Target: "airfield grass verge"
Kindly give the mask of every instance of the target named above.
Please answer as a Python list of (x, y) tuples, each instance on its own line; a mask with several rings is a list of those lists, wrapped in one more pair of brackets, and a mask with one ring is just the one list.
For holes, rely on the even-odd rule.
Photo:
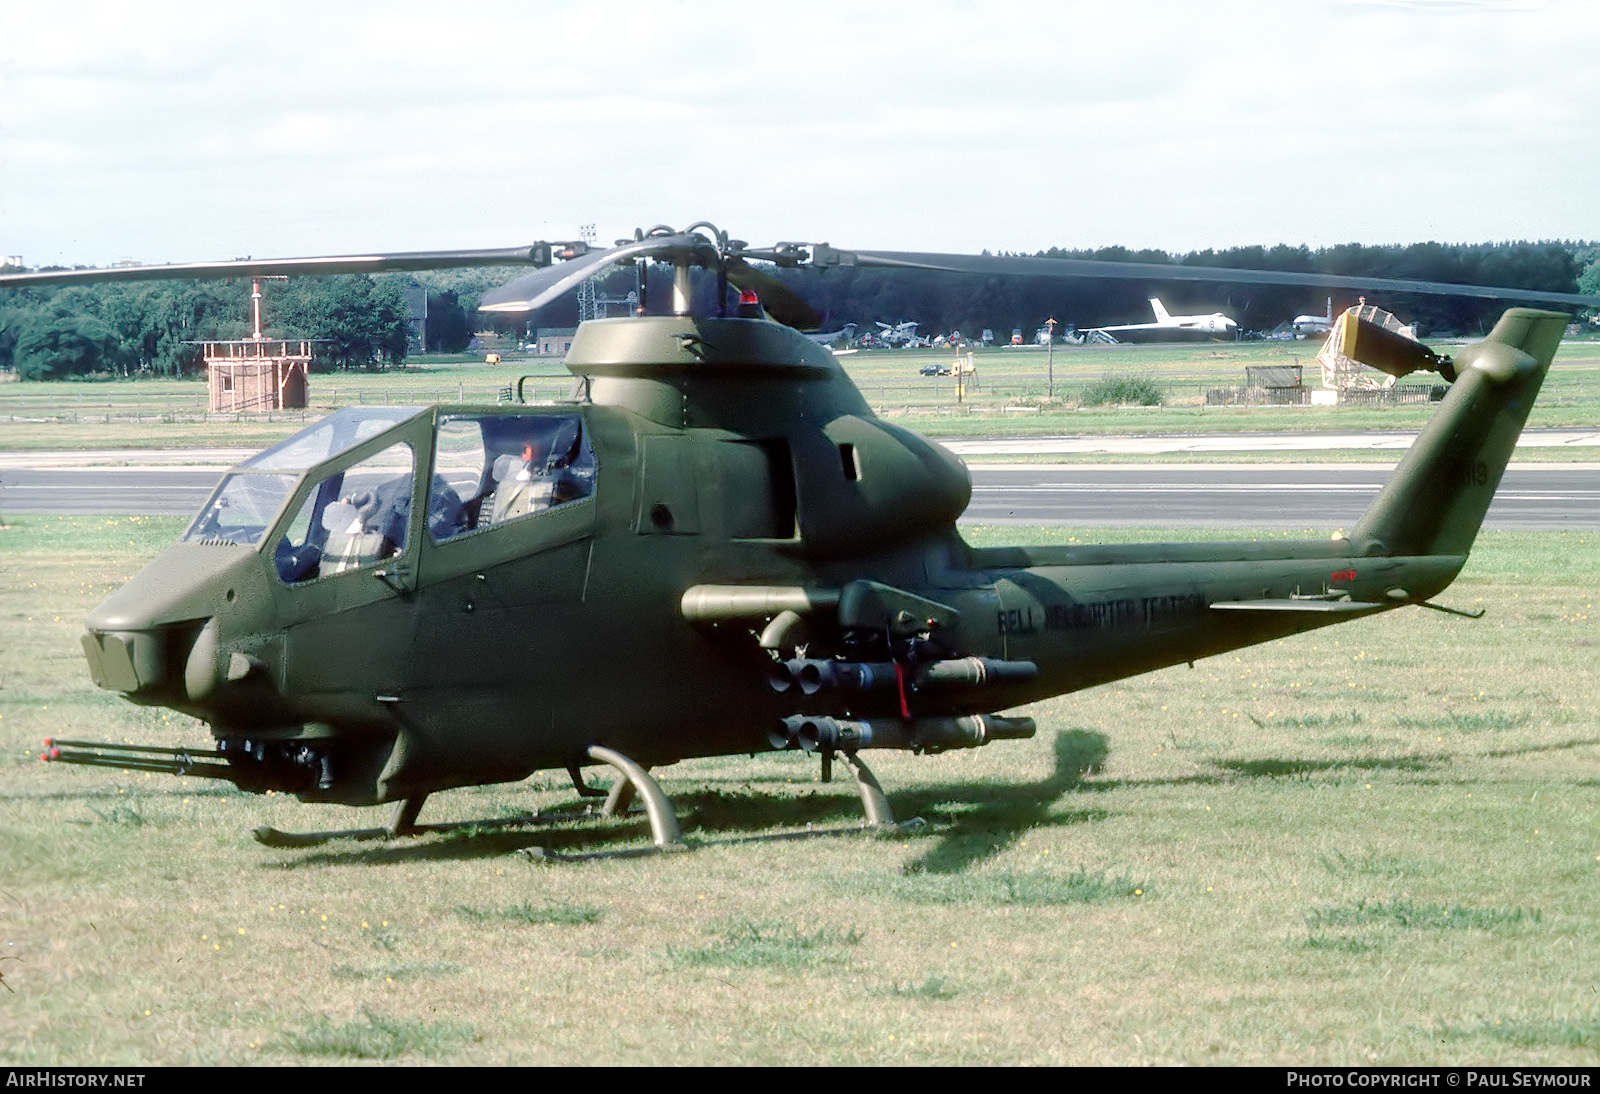
[[(919, 376), (921, 366), (953, 364), (949, 351), (868, 351), (837, 359), (876, 412), (926, 433), (948, 437), (1197, 432), (1418, 429), (1436, 408), (1431, 404), (1322, 407), (1205, 405), (1209, 389), (1242, 386), (1249, 366), (1299, 366), (1308, 385), (1318, 384), (1317, 343), (1248, 343), (1057, 348), (1052, 366), (1041, 348), (994, 349), (976, 354), (977, 373), (958, 392), (953, 378)], [(566, 399), (573, 379), (558, 359), (527, 358), (492, 366), (466, 360), (431, 360), (386, 372), (318, 373), (311, 376), (310, 409), (266, 414), (206, 415), (206, 387), (197, 378), (0, 383), (0, 447), (41, 450), (217, 446), (258, 448), (284, 437), (341, 405), (426, 405), (439, 402), (493, 403), (525, 373), (530, 401)], [(1529, 426), (1574, 428), (1600, 426), (1600, 342), (1564, 342), (1529, 419)]]
[[(1200, 465), (1224, 467), (1242, 465), (1299, 465), (1303, 466), (1356, 465), (1361, 469), (1383, 472), (1392, 471), (1403, 454), (1401, 450), (1344, 449), (1242, 450), (1167, 452), (963, 453), (960, 458), (969, 465), (1024, 465), (1093, 464)], [(1513, 468), (1530, 464), (1589, 464), (1600, 472), (1600, 446), (1518, 447), (1509, 465)]]
[[(1022, 414), (1005, 413), (872, 401), (876, 412), (894, 422), (939, 439), (1076, 435), (1224, 434), (1242, 432), (1417, 430), (1426, 424), (1434, 407), (1403, 406), (1374, 408), (1276, 407), (1245, 408), (1188, 406), (1058, 407)], [(282, 440), (324, 416), (319, 410), (293, 419), (195, 422), (17, 422), (4, 424), (0, 450), (45, 451), (211, 447), (259, 449)], [(1600, 402), (1592, 409), (1547, 407), (1542, 400), (1530, 414), (1529, 428), (1592, 428), (1600, 424)], [(1558, 450), (1521, 448), (1517, 459), (1551, 459), (1596, 458), (1593, 446), (1581, 458)], [(1308, 453), (1294, 452), (1274, 459), (1312, 458)], [(1384, 458), (1383, 453), (1361, 452), (1363, 459)], [(1207, 454), (1191, 454), (1182, 458), (1203, 459)]]
[[(374, 812), (310, 805), (199, 780), (39, 764), (42, 736), (205, 745), (205, 728), (173, 713), (130, 706), (91, 687), (76, 643), (85, 612), (181, 531), (181, 519), (9, 517), (0, 533), (0, 976), (0, 1063), (11, 1065), (309, 1064), (377, 1060), (455, 1064), (641, 1063), (1324, 1063), (1593, 1065), (1600, 1060), (1600, 900), (1600, 616), (1600, 535), (1486, 532), (1443, 604), (1488, 610), (1478, 622), (1408, 609), (1036, 704), (1037, 738), (941, 755), (869, 754), (898, 818), (928, 822), (895, 840), (825, 834), (860, 822), (849, 780), (820, 783), (815, 761), (797, 753), (686, 762), (659, 770), (695, 852), (572, 863), (508, 853), (554, 840), (562, 850), (626, 850), (649, 842), (638, 823), (286, 850), (260, 847), (247, 834), (258, 823), (293, 830), (370, 826)], [(579, 805), (560, 771), (515, 784), (455, 791), (429, 800), (426, 822)], [(967, 527), (965, 536), (984, 544), (1242, 537), (1236, 532)]]

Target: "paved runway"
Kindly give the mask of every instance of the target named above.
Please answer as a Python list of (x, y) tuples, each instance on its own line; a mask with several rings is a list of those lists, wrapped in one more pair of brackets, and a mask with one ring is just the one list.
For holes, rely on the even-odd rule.
[[(1036, 454), (1156, 454), (1365, 450), (1396, 458), (1417, 438), (1418, 430), (1373, 430), (1356, 432), (1319, 431), (1223, 432), (1200, 434), (1163, 434), (937, 438), (942, 445), (964, 457)], [(184, 466), (222, 471), (254, 454), (254, 448), (212, 448), (0, 451), (0, 478), (7, 469)], [(1567, 448), (1600, 450), (1600, 429), (1528, 428), (1520, 436), (1517, 448)]]
[[(1061, 523), (1085, 526), (1182, 526), (1328, 530), (1352, 526), (1390, 473), (1387, 465), (1342, 464), (1165, 465), (1161, 464), (989, 465), (973, 465), (974, 495), (964, 519), (969, 522)], [(194, 514), (206, 500), (222, 473), (214, 467), (166, 466), (17, 468), (0, 468), (0, 514), (53, 513)], [(1525, 464), (1509, 467), (1484, 526), (1509, 529), (1600, 529), (1600, 464)]]
[[(1162, 454), (1240, 452), (1302, 452), (1322, 450), (1370, 450), (1398, 456), (1414, 442), (1420, 430), (1372, 430), (1356, 432), (1312, 431), (1272, 432), (1221, 432), (1205, 434), (1032, 436), (1026, 437), (945, 439), (940, 442), (959, 455), (1088, 454)], [(1600, 429), (1525, 428), (1518, 442), (1518, 448), (1592, 448), (1600, 445)]]
[[(1389, 476), (1389, 465), (1192, 465), (1126, 464), (1007, 467), (976, 465), (973, 469), (974, 495), (963, 520), (970, 522), (1063, 523), (1087, 526), (1241, 527), (1268, 530), (1328, 530), (1352, 527)], [(1486, 528), (1532, 530), (1600, 529), (1600, 465), (1528, 464), (1509, 467), (1486, 518)]]

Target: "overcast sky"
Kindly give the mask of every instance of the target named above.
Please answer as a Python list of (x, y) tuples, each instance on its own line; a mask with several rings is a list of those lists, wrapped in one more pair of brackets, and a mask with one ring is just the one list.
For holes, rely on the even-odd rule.
[(506, 245), (572, 237), (589, 221), (606, 241), (645, 225), (708, 219), (753, 242), (826, 240), (840, 246), (959, 251), (1122, 245), (1180, 250), (1253, 244), (1600, 238), (1600, 5), (1587, 0), (1269, 0), (901, 3), (509, 2), (71, 3), (0, 0), (0, 255), (21, 255), (29, 264), (175, 261)]

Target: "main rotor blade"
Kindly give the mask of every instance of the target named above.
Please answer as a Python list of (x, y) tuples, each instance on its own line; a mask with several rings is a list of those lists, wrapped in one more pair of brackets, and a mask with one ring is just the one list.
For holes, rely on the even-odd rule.
[(199, 279), (292, 275), (317, 276), (338, 274), (394, 272), (471, 267), (522, 265), (548, 266), (551, 261), (551, 244), (541, 242), (523, 247), (492, 249), (413, 252), (275, 259), (241, 259), (222, 262), (120, 267), (0, 275), (0, 288), (45, 285), (154, 280)]
[(1458, 296), (1592, 307), (1600, 307), (1600, 296), (1452, 283), (1305, 272), (1269, 271), (1174, 264), (1012, 256), (987, 256), (885, 251), (845, 251), (818, 244), (813, 249), (811, 264), (816, 267), (849, 266), (907, 269), (983, 274), (1162, 281), (1195, 281), (1316, 287)]
[(742, 258), (735, 255), (726, 260), (727, 279), (740, 289), (755, 292), (770, 316), (782, 324), (800, 330), (816, 330), (821, 324), (821, 318), (802, 296), (776, 277), (752, 266)]
[(702, 236), (691, 234), (676, 234), (667, 236), (655, 236), (629, 242), (607, 250), (592, 252), (555, 266), (531, 272), (484, 294), (478, 310), (496, 312), (523, 312), (541, 308), (613, 264), (643, 257), (675, 260), (679, 258), (695, 264), (705, 265), (717, 261), (716, 247)]

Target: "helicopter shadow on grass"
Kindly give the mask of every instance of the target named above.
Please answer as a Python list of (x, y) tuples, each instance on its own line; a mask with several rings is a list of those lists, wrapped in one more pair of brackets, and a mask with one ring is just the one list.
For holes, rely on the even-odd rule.
[(1544, 744), (1537, 744), (1500, 749), (1488, 750), (1478, 754), (1485, 758), (1504, 758), (1550, 751), (1566, 751), (1588, 746), (1600, 745), (1600, 737), (1587, 737), (1585, 738), (1570, 738), (1563, 741)]
[[(936, 822), (948, 820), (938, 845), (903, 867), (906, 873), (954, 874), (1005, 851), (1030, 829), (1093, 822), (1110, 815), (1103, 809), (1058, 810), (1053, 807), (1067, 792), (1102, 792), (1132, 787), (1211, 785), (1239, 777), (1251, 779), (1302, 778), (1328, 771), (1347, 770), (1423, 772), (1451, 759), (1441, 755), (1417, 755), (1398, 757), (1363, 757), (1327, 760), (1277, 758), (1210, 761), (1217, 772), (1151, 779), (1084, 779), (1100, 769), (1107, 755), (1106, 738), (1099, 734), (1076, 730), (1061, 733), (1056, 740), (1056, 769), (1047, 779), (1031, 784), (986, 787), (975, 794), (971, 787), (934, 787), (917, 789), (892, 796), (897, 812), (914, 811)], [(949, 806), (960, 800), (979, 802), (977, 809), (952, 814)]]
[[(571, 824), (575, 827), (526, 826), (498, 827), (505, 820), (489, 818), (481, 825), (451, 821), (449, 831), (434, 833), (423, 823), (420, 840), (389, 841), (363, 846), (341, 846), (278, 863), (283, 869), (354, 863), (384, 864), (428, 860), (481, 858), (526, 853), (555, 860), (638, 856), (658, 852), (647, 842), (652, 835), (645, 813), (638, 811), (616, 818), (583, 814), (585, 802), (563, 802), (547, 815), (553, 824)], [(836, 781), (828, 790), (807, 787), (799, 797), (704, 789), (670, 795), (689, 849), (712, 844), (787, 840), (860, 833), (860, 797)], [(709, 840), (694, 838), (694, 833), (748, 832), (776, 827), (802, 830)], [(759, 780), (740, 779), (742, 785)]]
[(1360, 758), (1321, 760), (1267, 758), (1249, 760), (1225, 760), (1211, 761), (1215, 766), (1238, 775), (1250, 778), (1289, 778), (1345, 769), (1365, 771), (1383, 771), (1420, 772), (1429, 770), (1449, 758), (1443, 755), (1412, 755), (1386, 758)]
[[(906, 873), (953, 874), (1001, 854), (1031, 829), (1096, 822), (1110, 815), (1102, 808), (1059, 810), (1058, 803), (1067, 793), (1097, 793), (1137, 787), (1212, 785), (1234, 779), (1301, 779), (1339, 770), (1424, 773), (1463, 757), (1440, 754), (1324, 759), (1276, 758), (1207, 761), (1216, 771), (1180, 776), (1136, 779), (1086, 778), (1100, 770), (1109, 754), (1107, 737), (1085, 730), (1066, 730), (1055, 738), (1055, 770), (1041, 781), (1018, 784), (955, 783), (896, 791), (889, 796), (896, 816), (923, 818), (939, 843), (902, 867)], [(502, 828), (464, 824), (427, 839), (325, 850), (270, 865), (286, 869), (357, 863), (380, 864), (498, 857), (520, 852), (547, 852), (550, 860), (625, 857), (652, 854), (649, 826), (641, 813), (624, 818), (580, 818), (574, 813), (553, 823), (578, 823), (577, 827)], [(689, 847), (792, 840), (860, 833), (860, 801), (848, 782), (837, 780), (826, 789), (807, 788), (797, 797), (744, 789), (771, 780), (740, 778), (741, 791), (706, 789), (673, 795), (685, 833), (728, 834), (690, 840)], [(1600, 745), (1600, 738), (1576, 738), (1556, 743), (1485, 751), (1474, 755), (1491, 758)]]
[[(584, 857), (581, 853), (597, 844), (637, 843), (650, 840), (649, 823), (642, 815), (624, 820), (583, 819), (581, 828), (500, 828), (493, 819), (480, 826), (467, 823), (438, 834), (423, 832), (423, 838), (407, 838), (325, 850), (263, 864), (267, 868), (288, 870), (350, 864), (393, 865), (426, 861), (455, 861), (501, 857), (521, 852), (548, 851), (555, 857)], [(652, 846), (616, 850), (616, 858), (656, 852)]]
[[(1061, 797), (1085, 787), (1085, 777), (1100, 770), (1109, 754), (1107, 737), (1081, 729), (1059, 732), (1054, 744), (1055, 766), (1050, 776), (1032, 783), (973, 786), (969, 784), (919, 788), (893, 795), (892, 801), (897, 812), (925, 817), (939, 828), (939, 843), (903, 867), (906, 873), (948, 874), (961, 872), (1006, 850), (1031, 829), (1089, 823), (1104, 819), (1109, 814), (1103, 809), (1059, 810), (1056, 806)], [(951, 809), (952, 805), (976, 807)]]
[[(1103, 735), (1075, 730), (1057, 736), (1055, 772), (1039, 782), (1006, 786), (985, 786), (966, 783), (901, 792), (890, 797), (897, 816), (931, 814), (936, 822), (951, 820), (940, 845), (912, 869), (951, 872), (999, 852), (1030, 828), (1048, 824), (1082, 823), (1103, 818), (1104, 810), (1064, 814), (1052, 812), (1053, 804), (1105, 761), (1108, 745)], [(649, 827), (640, 814), (621, 819), (594, 818), (575, 828), (504, 829), (466, 825), (421, 842), (386, 841), (376, 846), (340, 847), (275, 862), (276, 868), (291, 869), (354, 863), (380, 864), (493, 857), (539, 849), (553, 859), (628, 856), (652, 852), (653, 848), (616, 848), (619, 843), (636, 843), (649, 837)], [(860, 833), (861, 802), (847, 780), (837, 780), (825, 790), (808, 787), (798, 796), (704, 789), (672, 795), (686, 833), (758, 833), (753, 835), (690, 840), (690, 847), (753, 842), (770, 842)], [(954, 815), (946, 808), (954, 803), (976, 803), (977, 809)]]
[[(1099, 769), (1109, 752), (1104, 735), (1073, 729), (1059, 734), (1055, 743), (1055, 769), (1048, 777), (1035, 783), (991, 785), (966, 782), (892, 792), (888, 796), (895, 816), (932, 823), (941, 843), (906, 869), (915, 872), (954, 872), (1000, 852), (1031, 828), (1061, 824), (1087, 823), (1105, 817), (1103, 809), (1061, 812), (1053, 808), (1059, 798), (1082, 785), (1085, 776)], [(730, 831), (814, 825), (833, 821), (847, 826), (860, 818), (860, 798), (849, 789), (839, 792), (810, 791), (799, 798), (711, 791), (675, 796), (676, 801), (691, 807), (699, 830)], [(725, 842), (802, 838), (811, 833), (792, 832), (773, 835), (759, 835)], [(858, 829), (843, 827), (815, 834), (840, 834)]]
[(860, 825), (862, 818), (861, 799), (855, 791), (848, 774), (837, 772), (830, 784), (813, 784), (793, 797), (778, 793), (766, 793), (753, 789), (736, 792), (706, 789), (673, 795), (674, 801), (687, 809), (697, 830), (720, 833), (753, 832), (777, 828), (791, 828), (821, 824)]
[[(1207, 765), (1219, 769), (1218, 773), (1151, 779), (1098, 779), (1081, 786), (1084, 791), (1103, 792), (1134, 787), (1216, 784), (1233, 778), (1301, 780), (1324, 773), (1346, 771), (1394, 771), (1419, 775), (1436, 773), (1438, 769), (1462, 760), (1505, 758), (1556, 751), (1567, 751), (1600, 744), (1600, 737), (1585, 737), (1555, 742), (1451, 754), (1443, 753), (1420, 753), (1391, 757), (1350, 757), (1330, 759), (1262, 758), (1246, 760), (1210, 759)], [(1440, 782), (1440, 777), (1429, 780), (1417, 779), (1417, 783)]]

